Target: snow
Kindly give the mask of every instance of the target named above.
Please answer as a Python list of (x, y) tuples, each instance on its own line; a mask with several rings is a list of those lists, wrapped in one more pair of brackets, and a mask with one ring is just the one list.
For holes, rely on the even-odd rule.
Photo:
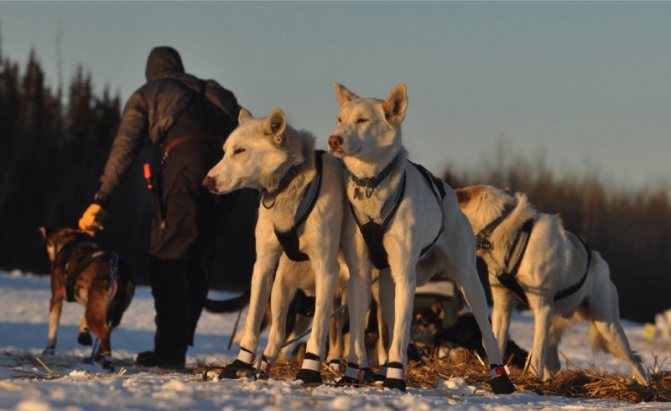
[[(50, 290), (48, 277), (14, 272), (0, 274), (0, 410), (91, 410), (114, 409), (149, 410), (160, 409), (275, 410), (289, 409), (302, 410), (320, 409), (347, 410), (355, 409), (388, 410), (404, 409), (416, 410), (453, 409), (484, 410), (553, 409), (669, 409), (669, 403), (649, 403), (633, 404), (625, 402), (542, 396), (529, 392), (519, 392), (506, 396), (497, 396), (470, 385), (460, 378), (439, 381), (435, 389), (408, 389), (407, 393), (380, 389), (325, 386), (306, 388), (295, 382), (271, 380), (264, 382), (247, 380), (202, 381), (200, 375), (135, 367), (131, 361), (137, 352), (152, 348), (153, 342), (153, 301), (149, 288), (138, 287), (136, 295), (121, 324), (112, 334), (113, 355), (118, 368), (114, 374), (103, 372), (98, 366), (83, 363), (83, 359), (90, 354), (90, 347), (80, 347), (76, 341), (77, 327), (83, 308), (75, 304), (64, 304), (56, 357), (40, 356), (46, 342)], [(236, 345), (229, 351), (225, 348), (237, 314), (219, 315), (202, 313), (194, 348), (190, 348), (187, 366), (205, 363), (212, 365), (230, 363), (237, 353)], [(593, 354), (588, 342), (586, 326), (579, 326), (567, 334), (560, 347), (561, 352), (573, 365), (629, 375), (629, 370), (624, 363), (604, 354)], [(632, 345), (643, 357), (646, 367), (651, 368), (669, 356), (671, 347), (668, 341), (645, 339), (641, 325), (624, 321), (624, 327)], [(511, 330), (512, 338), (523, 347), (531, 346), (533, 318), (527, 314), (515, 315)], [(55, 374), (51, 375), (35, 359), (38, 355)], [(265, 344), (265, 334), (260, 343)]]

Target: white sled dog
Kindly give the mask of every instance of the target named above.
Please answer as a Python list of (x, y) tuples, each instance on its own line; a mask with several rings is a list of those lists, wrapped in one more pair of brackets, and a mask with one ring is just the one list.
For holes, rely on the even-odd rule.
[(401, 137), (401, 124), (405, 117), (407, 105), (406, 85), (394, 86), (386, 100), (359, 97), (340, 84), (334, 83), (340, 109), (337, 118), (337, 126), (328, 140), (329, 151), (343, 160), (347, 171), (345, 191), (352, 213), (347, 213), (343, 237), (343, 250), (351, 273), (347, 291), (350, 314), (350, 359), (344, 379), (357, 380), (361, 375), (358, 368), (367, 366), (363, 332), (363, 322), (370, 298), (372, 263), (380, 272), (380, 296), (383, 315), (389, 326), (390, 343), (384, 386), (405, 390), (404, 368), (407, 362), (406, 350), (408, 345), (415, 287), (423, 285), (434, 275), (448, 277), (460, 287), (477, 320), (492, 369), (491, 385), (496, 393), (511, 393), (514, 388), (506, 372), (488, 320), (485, 294), (476, 271), (475, 241), (468, 221), (459, 209), (456, 196), (450, 186), (434, 177), (423, 168), (408, 161)]
[[(242, 188), (254, 188), (262, 191), (261, 206), (255, 231), (256, 243), (256, 261), (253, 269), (249, 308), (237, 359), (224, 370), (223, 377), (233, 378), (244, 375), (253, 369), (262, 319), (272, 286), (271, 305), (272, 320), (268, 343), (262, 358), (261, 369), (266, 375), (284, 340), (287, 310), (297, 287), (315, 290), (316, 301), (312, 332), (308, 341), (305, 359), (295, 379), (312, 384), (321, 383), (320, 362), (325, 350), (325, 342), (335, 289), (340, 277), (348, 275), (343, 258), (337, 259), (341, 238), (344, 198), (342, 188), (342, 167), (336, 159), (324, 152), (316, 152), (314, 148), (315, 138), (307, 131), (294, 129), (286, 123), (284, 112), (276, 107), (267, 118), (253, 118), (247, 110), (240, 110), (239, 126), (228, 138), (224, 145), (224, 157), (208, 173), (203, 183), (212, 193), (223, 194)], [(340, 278), (343, 287), (346, 278)]]
[(518, 193), (514, 195), (507, 191), (492, 186), (476, 185), (456, 190), (460, 207), (470, 221), (477, 240), (478, 254), (487, 264), (494, 302), (492, 316), (493, 330), (500, 348), (505, 346), (508, 336), (511, 313), (519, 298), (528, 303), (534, 314), (534, 339), (529, 363), (536, 375), (545, 380), (561, 368), (557, 349), (563, 331), (578, 320), (591, 321), (590, 336), (595, 348), (600, 348), (629, 363), (638, 382), (647, 386), (648, 377), (638, 358), (633, 354), (619, 321), (618, 298), (616, 289), (610, 278), (608, 265), (597, 251), (592, 250), (579, 237), (563, 228), (560, 217), (539, 212), (528, 201), (526, 195)]

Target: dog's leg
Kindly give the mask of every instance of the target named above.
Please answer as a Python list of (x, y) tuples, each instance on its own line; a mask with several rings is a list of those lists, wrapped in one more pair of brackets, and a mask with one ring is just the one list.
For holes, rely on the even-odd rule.
[[(100, 362), (103, 368), (110, 370), (112, 369), (111, 344), (110, 340), (111, 328), (107, 322), (106, 313), (106, 296), (101, 294), (96, 294), (89, 292), (89, 302), (86, 307), (86, 319), (93, 333), (99, 340), (99, 345), (94, 360)], [(98, 301), (100, 304), (94, 304), (93, 301)]]
[(590, 332), (593, 342), (597, 347), (602, 348), (609, 352), (614, 356), (628, 363), (632, 369), (636, 381), (643, 385), (649, 385), (649, 378), (647, 372), (642, 366), (640, 360), (632, 351), (621, 325), (619, 318), (619, 305), (617, 291), (614, 285), (609, 278), (607, 265), (596, 252), (595, 254), (594, 276), (599, 279), (596, 283), (604, 285), (600, 287), (593, 287), (593, 292), (588, 298), (589, 316), (591, 320), (592, 328)]
[[(354, 241), (343, 241), (343, 252), (350, 272), (350, 276), (347, 287), (347, 301), (349, 313), (350, 330), (348, 363), (344, 375), (338, 383), (345, 385), (359, 382), (363, 376), (360, 368), (369, 368), (365, 344), (365, 315), (370, 304), (371, 284), (371, 272), (372, 268), (365, 243), (358, 230), (355, 234), (344, 234), (342, 238), (348, 238)], [(350, 231), (356, 229), (352, 220), (349, 225)]]
[(270, 301), (271, 305), (271, 324), (268, 338), (268, 342), (261, 363), (261, 375), (265, 377), (269, 375), (270, 367), (277, 358), (281, 345), (285, 340), (287, 314), (291, 302), (295, 294), (296, 290), (295, 280), (293, 278), (295, 270), (295, 264), (284, 255), (280, 259), (275, 279), (273, 283)]
[(340, 267), (336, 259), (337, 251), (337, 244), (330, 248), (327, 243), (326, 247), (319, 248), (315, 251), (325, 251), (322, 255), (316, 254), (311, 262), (315, 275), (315, 312), (313, 320), (313, 329), (307, 343), (305, 358), (299, 371), (296, 376), (296, 380), (301, 380), (305, 383), (312, 384), (322, 384), (322, 380), (320, 372), (320, 362), (323, 357), (330, 316), (332, 312), (332, 306), (335, 286)]
[[(257, 260), (254, 266), (252, 277), (249, 306), (242, 337), (240, 343), (240, 350), (236, 359), (233, 363), (227, 365), (221, 374), (222, 378), (241, 378), (253, 374), (255, 359), (261, 324), (265, 313), (272, 284), (275, 267), (282, 251), (277, 243), (274, 247), (269, 245), (269, 241), (262, 242), (261, 238), (274, 238), (274, 233), (259, 233), (258, 229), (256, 234), (257, 242)], [(258, 235), (267, 235), (262, 237)]]
[[(502, 286), (492, 286), (491, 288), (493, 301), (492, 316), (492, 328), (499, 350), (502, 355), (505, 355), (506, 344), (509, 338), (509, 330), (511, 317), (515, 304), (517, 300), (513, 294)], [(490, 276), (490, 281), (497, 281), (492, 279), (492, 276)]]
[(534, 334), (530, 364), (533, 368), (533, 371), (538, 378), (545, 381), (550, 379), (551, 375), (545, 364), (547, 344), (552, 313), (552, 297), (528, 293), (529, 305), (534, 314)]
[(99, 335), (100, 340), (100, 344), (98, 352), (96, 356), (101, 365), (103, 369), (113, 370), (112, 362), (111, 339), (111, 328), (106, 323), (102, 328)]
[(553, 315), (551, 319), (549, 332), (548, 336), (547, 347), (545, 351), (546, 357), (546, 366), (550, 372), (553, 375), (561, 369), (561, 365), (559, 357), (558, 348), (559, 343), (560, 343), (563, 331), (572, 321), (563, 318), (557, 315)]
[(56, 347), (57, 339), (57, 334), (59, 326), (60, 318), (62, 310), (63, 298), (64, 297), (60, 296), (52, 297), (50, 301), (49, 323), (48, 338), (46, 347), (43, 352), (43, 355), (54, 355)]
[(386, 366), (389, 361), (389, 354), (388, 352), (391, 341), (395, 320), (394, 304), (395, 294), (394, 284), (389, 270), (382, 270), (379, 273), (378, 287), (379, 285), (378, 324), (378, 331), (380, 336), (378, 342), (378, 357), (380, 361), (380, 367), (379, 374), (386, 377)]
[[(416, 284), (416, 272), (417, 256), (406, 258), (401, 253), (389, 254), (389, 260), (392, 280), (394, 284), (394, 306), (393, 324), (391, 328), (391, 340), (388, 353), (389, 359), (386, 370), (385, 387), (399, 389), (405, 392), (405, 369), (407, 362), (407, 352)], [(381, 295), (386, 295), (388, 291), (384, 290)], [(381, 305), (386, 306), (384, 297)]]
[(85, 346), (89, 346), (93, 343), (91, 335), (89, 331), (88, 322), (87, 324), (85, 313), (81, 317), (79, 328), (78, 343)]
[(634, 377), (639, 384), (645, 385), (649, 384), (647, 373), (640, 363), (640, 359), (634, 355), (629, 345), (625, 334), (618, 319), (614, 321), (592, 321), (592, 326), (599, 335), (603, 343), (605, 349), (614, 356), (628, 363), (632, 369)]
[(493, 333), (491, 325), (488, 319), (486, 297), (475, 267), (475, 260), (468, 268), (457, 269), (453, 277), (457, 283), (461, 290), (467, 303), (472, 311), (482, 335), (482, 340), (490, 366), (490, 384), (495, 394), (506, 394), (514, 392), (514, 388), (506, 371), (502, 360), (502, 356)]
[(329, 321), (329, 330), (328, 334), (329, 340), (329, 346), (326, 361), (330, 368), (337, 373), (341, 373), (345, 370), (342, 364), (343, 351), (342, 334), (343, 313), (341, 312), (335, 313), (342, 305), (342, 297), (335, 297), (333, 308), (335, 315), (332, 316)]

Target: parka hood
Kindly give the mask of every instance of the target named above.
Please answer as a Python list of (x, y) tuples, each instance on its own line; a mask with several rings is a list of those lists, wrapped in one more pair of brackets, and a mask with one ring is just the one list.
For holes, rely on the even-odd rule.
[(185, 72), (181, 58), (178, 52), (172, 47), (163, 46), (153, 48), (148, 57), (145, 73), (145, 75), (148, 82), (157, 78), (161, 75), (167, 72), (176, 72), (183, 73)]

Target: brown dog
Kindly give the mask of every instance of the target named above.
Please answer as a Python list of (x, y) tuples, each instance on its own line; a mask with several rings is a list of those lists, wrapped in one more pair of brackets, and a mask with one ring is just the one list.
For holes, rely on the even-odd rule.
[(50, 305), (48, 342), (43, 354), (54, 355), (56, 345), (57, 335), (63, 300), (71, 302), (75, 301), (86, 307), (80, 323), (78, 340), (81, 345), (92, 345), (89, 329), (99, 338), (100, 345), (94, 357), (104, 368), (111, 369), (111, 353), (110, 336), (111, 330), (119, 324), (122, 316), (132, 300), (135, 287), (133, 279), (125, 265), (120, 262), (116, 254), (98, 247), (91, 237), (79, 230), (68, 228), (49, 230), (41, 226), (39, 229), (46, 242), (47, 251), (51, 265), (51, 283), (52, 295)]

